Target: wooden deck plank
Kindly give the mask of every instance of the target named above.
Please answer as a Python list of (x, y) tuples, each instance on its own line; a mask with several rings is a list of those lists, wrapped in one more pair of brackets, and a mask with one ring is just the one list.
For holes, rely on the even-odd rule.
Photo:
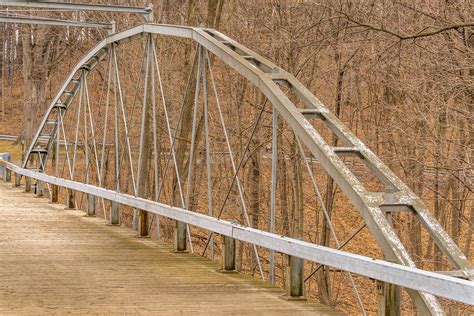
[(282, 299), (283, 291), (265, 282), (240, 274), (224, 274), (216, 272), (218, 264), (196, 255), (172, 253), (168, 245), (145, 238), (136, 238), (134, 232), (126, 228), (106, 225), (102, 219), (85, 217), (83, 212), (64, 210), (64, 206), (51, 204), (44, 198), (38, 198), (20, 188), (12, 188), (10, 184), (0, 182), (0, 314), (160, 314), (173, 315), (180, 314), (207, 315), (211, 314), (242, 315), (343, 315), (328, 307), (314, 302), (287, 301)]

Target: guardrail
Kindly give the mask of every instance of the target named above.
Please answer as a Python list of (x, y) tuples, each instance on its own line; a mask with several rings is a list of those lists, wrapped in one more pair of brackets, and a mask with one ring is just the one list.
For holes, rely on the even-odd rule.
[(23, 168), (5, 160), (0, 160), (0, 165), (14, 173), (53, 185), (84, 193), (124, 205), (139, 209), (208, 230), (238, 240), (276, 251), (282, 253), (332, 267), (403, 287), (428, 293), (467, 304), (474, 305), (474, 282), (420, 269), (342, 251), (267, 232), (197, 213), (184, 209), (152, 201), (103, 188), (70, 180), (66, 180)]
[[(7, 171), (9, 171), (6, 167), (1, 164), (0, 165), (0, 173), (5, 181), (10, 181), (10, 177), (11, 177), (10, 173)], [(11, 160), (11, 154), (9, 153), (0, 153), (0, 161), (6, 161), (10, 162)]]

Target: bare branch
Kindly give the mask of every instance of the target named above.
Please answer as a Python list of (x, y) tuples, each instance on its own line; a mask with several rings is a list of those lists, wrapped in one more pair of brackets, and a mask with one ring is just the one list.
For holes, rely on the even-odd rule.
[(378, 26), (362, 22), (354, 19), (348, 15), (343, 13), (345, 19), (357, 25), (357, 26), (364, 27), (368, 29), (373, 31), (382, 32), (398, 38), (400, 40), (407, 40), (420, 38), (432, 36), (441, 33), (451, 30), (454, 30), (467, 27), (474, 27), (474, 22), (469, 22), (449, 25), (430, 31), (425, 32), (421, 31), (418, 33), (410, 35), (403, 35), (385, 28), (382, 26)]

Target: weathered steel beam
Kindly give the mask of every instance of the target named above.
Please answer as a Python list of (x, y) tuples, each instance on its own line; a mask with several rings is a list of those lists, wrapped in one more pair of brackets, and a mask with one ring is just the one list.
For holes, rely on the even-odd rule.
[(32, 1), (27, 1), (19, 0), (17, 1), (4, 1), (0, 3), (0, 5), (5, 6), (27, 7), (32, 8), (55, 9), (68, 10), (91, 11), (118, 12), (116, 13), (133, 13), (145, 15), (153, 14), (153, 9), (151, 6), (143, 7), (125, 6), (117, 5), (101, 4), (79, 3), (70, 3), (55, 1), (48, 0)]
[(113, 29), (114, 25), (113, 23), (108, 23), (86, 22), (67, 20), (56, 19), (33, 17), (28, 17), (6, 16), (0, 16), (0, 23), (30, 24), (45, 25), (56, 26), (79, 27), (95, 28), (111, 30)]
[(142, 209), (152, 213), (208, 230), (245, 242), (270, 249), (289, 255), (365, 276), (374, 279), (401, 286), (410, 289), (433, 294), (467, 304), (474, 305), (474, 282), (419, 269), (412, 267), (367, 257), (338, 250), (283, 236), (259, 230), (183, 209), (87, 184), (58, 178), (34, 171), (22, 168), (6, 161), (0, 161), (1, 164), (16, 173), (45, 182), (113, 201), (133, 208)]

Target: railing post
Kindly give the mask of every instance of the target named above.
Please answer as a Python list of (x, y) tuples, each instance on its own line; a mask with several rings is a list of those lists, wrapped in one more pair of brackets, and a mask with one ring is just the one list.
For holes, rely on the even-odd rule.
[(35, 191), (37, 197), (43, 197), (43, 182), (42, 182), (38, 180), (37, 181), (35, 189), (36, 193)]
[(378, 301), (378, 306), (377, 315), (384, 316), (396, 316), (400, 315), (400, 287), (392, 284), (381, 281), (377, 281)]
[(67, 194), (66, 203), (67, 209), (75, 209), (75, 191), (71, 189), (67, 189)]
[(175, 225), (174, 232), (174, 250), (178, 252), (185, 252), (186, 250), (186, 224), (182, 222), (178, 221), (177, 220)]
[(110, 220), (110, 224), (115, 225), (119, 225), (120, 223), (120, 218), (119, 205), (117, 202), (113, 201), (111, 201), (111, 205)]
[(139, 216), (138, 223), (138, 236), (140, 237), (144, 237), (148, 236), (149, 232), (148, 231), (148, 217), (146, 211), (142, 210), (138, 210), (138, 218)]
[[(396, 316), (400, 315), (400, 287), (393, 284), (387, 283), (381, 281), (377, 281), (378, 303), (378, 308), (377, 315)], [(392, 212), (386, 212), (386, 217), (388, 222), (392, 225)], [(384, 258), (387, 260), (397, 262), (394, 260), (388, 260), (391, 258)]]
[(51, 186), (51, 202), (53, 203), (57, 203), (58, 201), (58, 186), (53, 184)]
[(287, 272), (286, 285), (286, 298), (290, 300), (295, 299), (299, 300), (304, 299), (304, 260), (300, 258), (288, 255), (285, 255), (287, 262), (286, 268)]
[(4, 177), (5, 182), (10, 182), (11, 180), (11, 170), (5, 167), (5, 179)]
[(21, 174), (17, 173), (15, 173), (15, 178), (13, 186), (15, 187), (19, 187), (21, 184)]
[[(3, 172), (3, 179), (5, 182), (9, 182), (11, 178), (11, 171), (5, 166), (0, 166), (0, 170), (4, 171)], [(10, 162), (11, 160), (11, 154), (9, 153), (1, 153), (0, 155), (0, 159), (6, 161)]]
[(31, 192), (32, 180), (30, 177), (26, 177), (25, 175), (25, 192)]
[(236, 244), (235, 239), (227, 236), (223, 235), (221, 239), (222, 245), (222, 272), (236, 272)]
[(91, 194), (90, 194), (87, 195), (88, 201), (88, 208), (87, 215), (90, 216), (95, 216), (96, 214), (96, 196)]

